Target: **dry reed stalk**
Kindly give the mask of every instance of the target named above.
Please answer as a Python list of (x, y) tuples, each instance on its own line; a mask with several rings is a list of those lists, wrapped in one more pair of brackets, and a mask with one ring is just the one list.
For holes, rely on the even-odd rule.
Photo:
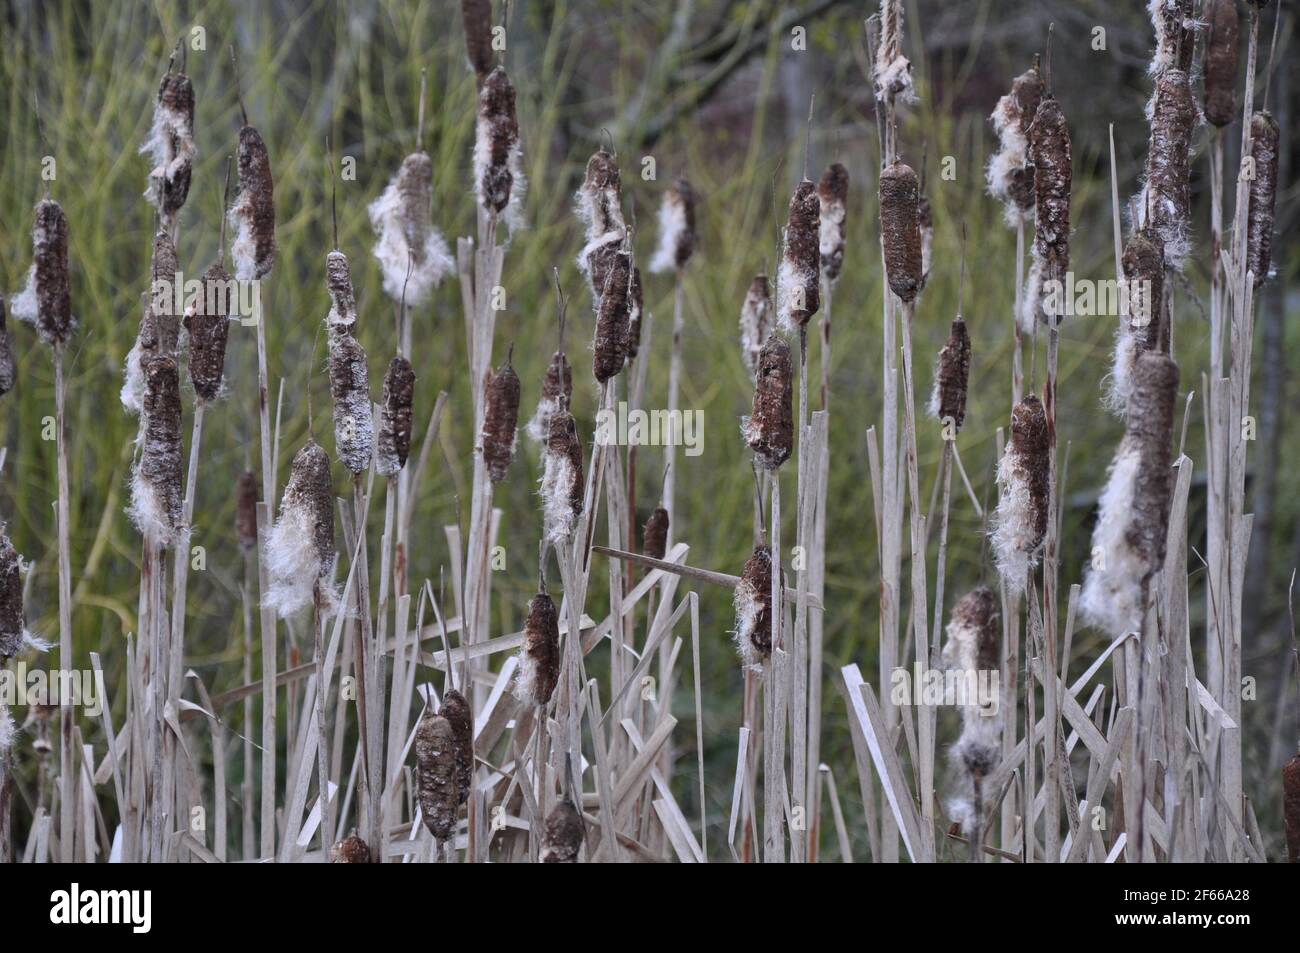
[(762, 273), (754, 277), (746, 294), (740, 314), (740, 336), (741, 356), (751, 376), (756, 378), (760, 360), (760, 353), (773, 327), (773, 305), (768, 277)]
[(1279, 125), (1270, 113), (1265, 110), (1255, 112), (1250, 123), (1251, 153), (1254, 166), (1254, 177), (1250, 180), (1247, 225), (1246, 269), (1253, 275), (1254, 288), (1258, 289), (1270, 276), (1274, 223), (1274, 212), (1277, 184), (1280, 132)]
[(585, 833), (585, 825), (584, 820), (572, 801), (566, 798), (559, 801), (547, 817), (541, 848), (540, 859), (542, 863), (577, 863)]
[[(256, 575), (256, 552), (258, 540), (257, 511), (258, 488), (256, 475), (250, 470), (244, 470), (236, 483), (236, 507), (235, 536), (244, 556), (243, 565), (244, 571), (240, 589), (243, 608), (243, 645), (242, 674), (244, 685), (253, 684), (253, 599), (251, 594)], [(256, 834), (253, 814), (255, 802), (254, 757), (254, 697), (250, 694), (243, 699), (243, 766), (244, 780), (242, 790), (242, 845), (244, 859), (256, 857)]]
[(778, 470), (792, 454), (794, 441), (794, 427), (792, 403), (793, 371), (789, 346), (780, 334), (773, 332), (768, 337), (760, 353), (751, 415), (742, 418), (741, 433), (752, 452), (757, 466), (768, 471)]
[(1236, 105), (1236, 88), (1238, 73), (1239, 18), (1236, 0), (1205, 0), (1202, 10), (1202, 17), (1207, 27), (1202, 68), (1204, 80), (1204, 113), (1207, 121), (1219, 128), (1229, 125), (1235, 119)]

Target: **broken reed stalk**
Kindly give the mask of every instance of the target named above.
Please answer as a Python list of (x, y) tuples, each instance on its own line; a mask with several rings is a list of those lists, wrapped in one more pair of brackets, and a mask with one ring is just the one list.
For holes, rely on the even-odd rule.
[[(673, 271), (674, 282), (673, 322), (668, 391), (668, 416), (671, 421), (677, 419), (679, 407), (685, 299), (684, 274), (696, 244), (695, 221), (695, 192), (685, 179), (679, 179), (666, 195), (659, 213), (659, 245), (650, 265), (651, 272)], [(672, 544), (675, 530), (679, 524), (675, 504), (676, 465), (676, 439), (668, 441), (666, 453), (666, 472), (662, 494), (664, 505), (670, 517), (668, 545)]]

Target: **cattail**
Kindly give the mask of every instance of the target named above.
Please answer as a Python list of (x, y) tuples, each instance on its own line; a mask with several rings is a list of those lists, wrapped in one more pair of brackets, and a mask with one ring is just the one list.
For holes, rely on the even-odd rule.
[(371, 854), (369, 846), (354, 830), (345, 838), (331, 847), (329, 854), (330, 863), (357, 864), (371, 863)]
[(690, 183), (684, 178), (679, 178), (665, 194), (658, 213), (659, 241), (649, 266), (652, 273), (663, 273), (683, 269), (693, 254), (696, 243), (696, 228), (695, 217), (696, 195)]
[(1198, 119), (1187, 73), (1180, 69), (1166, 69), (1158, 76), (1151, 117), (1151, 129), (1144, 190), (1140, 199), (1140, 213), (1159, 236), (1164, 246), (1165, 264), (1180, 270), (1190, 250), (1187, 234), (1190, 217), (1189, 154), (1192, 132)]
[(493, 52), (492, 47), (492, 7), (491, 0), (461, 0), (461, 10), (469, 64), (476, 74), (477, 80), (481, 83), (492, 69)]
[(335, 598), (332, 583), (337, 556), (334, 533), (333, 491), (329, 459), (323, 448), (309, 441), (294, 457), (290, 478), (282, 497), (279, 516), (266, 539), (269, 585), (265, 603), (282, 617), (288, 617), (312, 603), (315, 589), (319, 589), (324, 602), (332, 610)]
[(621, 207), (621, 182), (619, 168), (614, 156), (602, 147), (588, 161), (584, 180), (575, 197), (575, 211), (584, 228), (586, 244), (578, 256), (578, 265), (588, 280), (593, 296), (598, 298), (603, 290), (609, 266), (626, 234), (626, 226)]
[(4, 296), (0, 293), (0, 397), (12, 390), (15, 382), (15, 366), (10, 335), (7, 326), (6, 317), (6, 305)]
[(457, 768), (456, 777), (459, 804), (465, 804), (468, 800), (471, 788), (474, 768), (473, 729), (473, 719), (469, 703), (463, 695), (455, 689), (449, 689), (445, 694), (439, 712), (451, 724), (455, 741), (455, 751)]
[(449, 718), (426, 710), (416, 731), (414, 744), (417, 764), (417, 794), (423, 822), (440, 847), (451, 837), (455, 826), (460, 802), (460, 789), (456, 731)]
[(245, 550), (252, 550), (257, 545), (257, 523), (258, 481), (252, 470), (246, 470), (239, 477), (236, 490), (236, 533), (239, 544)]
[(763, 469), (776, 470), (791, 456), (794, 430), (792, 404), (792, 386), (793, 374), (790, 348), (782, 336), (773, 331), (760, 351), (751, 416), (742, 418), (741, 433), (754, 455), (756, 463)]
[(1204, 115), (1209, 122), (1220, 128), (1230, 124), (1236, 117), (1236, 89), (1238, 70), (1239, 20), (1236, 0), (1204, 0), (1202, 16), (1208, 27), (1203, 58), (1204, 98)]
[(254, 280), (268, 276), (274, 264), (276, 251), (273, 179), (266, 145), (256, 128), (246, 123), (240, 130), (237, 157), (239, 180), (239, 195), (229, 214), (229, 221), (236, 231), (231, 250), (238, 280)]
[(1059, 323), (1061, 308), (1058, 295), (1052, 295), (1053, 282), (1058, 289), (1063, 287), (1069, 267), (1070, 210), (1072, 177), (1070, 134), (1060, 103), (1048, 92), (1043, 96), (1028, 132), (1030, 164), (1034, 167), (1035, 211), (1036, 217), (1032, 264), (1023, 301), (1021, 320), (1022, 331), (1031, 332), (1036, 319), (1054, 325)]
[(565, 798), (558, 802), (547, 817), (540, 850), (540, 859), (542, 863), (576, 863), (585, 834), (585, 826), (581, 815), (571, 800)]
[(219, 264), (213, 264), (204, 275), (204, 298), (185, 315), (185, 326), (189, 340), (189, 372), (195, 392), (201, 401), (215, 400), (222, 388), (224, 363), (228, 337), (227, 309), (223, 306), (215, 306), (218, 293), (232, 287), (233, 277)]
[(988, 586), (979, 586), (962, 597), (954, 607), (946, 631), (948, 639), (943, 655), (944, 666), (961, 676), (966, 696), (961, 699), (962, 732), (951, 751), (951, 758), (962, 777), (960, 794), (948, 803), (948, 813), (958, 821), (963, 831), (969, 833), (977, 827), (982, 809), (978, 788), (985, 776), (996, 767), (1000, 756), (1002, 722), (996, 711), (986, 712), (977, 691), (980, 673), (998, 671), (1000, 630), (997, 597)]
[(1192, 0), (1148, 0), (1148, 10), (1155, 30), (1156, 47), (1149, 69), (1149, 75), (1158, 76), (1168, 69), (1190, 70), (1194, 51), (1196, 22), (1193, 16)]
[(902, 53), (902, 29), (903, 9), (901, 0), (881, 0), (880, 9), (881, 34), (875, 58), (874, 77), (876, 99), (884, 101), (899, 98), (909, 102), (914, 96), (910, 62)]
[(1126, 430), (1112, 462), (1092, 538), (1092, 551), (1096, 555), (1084, 582), (1080, 607), (1085, 619), (1113, 636), (1140, 630), (1146, 609), (1145, 600), (1150, 579), (1163, 565), (1173, 477), (1170, 464), (1174, 414), (1179, 375), (1177, 364), (1167, 354), (1148, 352), (1138, 357), (1133, 370), (1133, 387), (1128, 403)]
[(514, 686), (514, 695), (524, 706), (541, 707), (548, 703), (558, 683), (560, 664), (560, 649), (557, 608), (548, 593), (543, 590), (538, 592), (529, 603), (524, 640), (520, 650), (518, 672)]
[(504, 69), (498, 65), (483, 81), (480, 93), (473, 166), (478, 203), (489, 213), (504, 214), (508, 224), (516, 220), (525, 185), (521, 165), (515, 91)]
[(486, 386), (486, 398), (481, 438), (483, 455), (491, 481), (496, 482), (503, 480), (514, 458), (517, 438), (517, 423), (520, 398), (520, 382), (507, 357), (506, 363), (491, 376)]
[(967, 401), (971, 356), (971, 341), (964, 321), (959, 314), (951, 323), (950, 336), (939, 354), (932, 392), (928, 410), (933, 417), (946, 425), (950, 420), (955, 431), (959, 432), (964, 422)]
[(769, 282), (766, 275), (760, 274), (753, 279), (744, 299), (740, 316), (740, 341), (742, 358), (751, 376), (756, 376), (760, 353), (773, 325), (773, 307)]
[(443, 235), (432, 225), (433, 167), (428, 153), (421, 151), (407, 156), (383, 192), (368, 208), (370, 221), (377, 238), (373, 253), (380, 266), (383, 277), (383, 290), (391, 299), (415, 306), (425, 303), (444, 277), (454, 270), (455, 264)]
[(1161, 240), (1153, 230), (1136, 231), (1125, 246), (1121, 260), (1127, 297), (1127, 307), (1122, 315), (1117, 335), (1112, 368), (1104, 405), (1114, 413), (1124, 413), (1133, 385), (1133, 367), (1140, 354), (1153, 349), (1167, 349), (1169, 327), (1162, 317), (1163, 302), (1164, 256)]
[(631, 275), (631, 257), (626, 251), (619, 251), (610, 263), (599, 300), (593, 348), (593, 374), (598, 383), (604, 384), (625, 366), (628, 350), (629, 326), (629, 287)]
[(908, 304), (914, 301), (920, 288), (923, 272), (921, 237), (918, 222), (919, 182), (915, 172), (905, 164), (895, 161), (881, 172), (879, 182), (881, 234), (886, 272), (890, 288), (901, 301)]
[(136, 527), (149, 543), (169, 547), (182, 525), (182, 461), (181, 410), (178, 367), (175, 360), (167, 355), (148, 358), (143, 369), (145, 390), (142, 408), (142, 423), (139, 436), (139, 456), (133, 475), (130, 514)]
[(629, 310), (627, 360), (629, 364), (634, 360), (639, 352), (642, 332), (642, 318), (644, 307), (644, 296), (640, 269), (633, 266), (628, 295), (628, 306)]
[(1287, 762), (1282, 771), (1284, 803), (1283, 807), (1288, 858), (1289, 863), (1300, 863), (1300, 754)]
[(1250, 183), (1247, 234), (1247, 268), (1252, 274), (1256, 290), (1269, 278), (1273, 237), (1280, 131), (1278, 123), (1268, 111), (1259, 111), (1252, 116), (1251, 127), (1252, 155), (1255, 173)]
[(380, 475), (392, 477), (402, 470), (408, 458), (411, 439), (413, 394), (415, 376), (410, 361), (402, 355), (396, 355), (391, 361), (384, 378), (382, 407), (379, 432), (376, 443), (376, 469)]
[(652, 512), (645, 524), (643, 530), (643, 542), (642, 551), (645, 556), (661, 560), (665, 558), (667, 546), (667, 538), (670, 522), (669, 515), (666, 509), (660, 503)]
[(1012, 591), (1024, 591), (1029, 571), (1037, 563), (1037, 553), (1045, 535), (1049, 513), (1049, 438), (1044, 406), (1037, 396), (1029, 394), (1012, 411), (1011, 438), (1004, 451), (997, 473), (1000, 495), (991, 537), (999, 573)]
[(140, 413), (144, 396), (143, 365), (149, 358), (160, 355), (174, 356), (178, 350), (180, 318), (175, 312), (175, 286), (178, 270), (176, 249), (168, 233), (161, 229), (155, 234), (152, 248), (150, 292), (145, 301), (136, 340), (125, 362), (123, 387), (119, 399), (130, 414)]
[(820, 307), (820, 202), (815, 185), (805, 178), (795, 189), (790, 202), (782, 256), (777, 277), (777, 311), (782, 327), (790, 331), (804, 327)]
[[(20, 559), (8, 536), (0, 528), (0, 667), (16, 655), (26, 642), (23, 601), (23, 586), (20, 570)], [(0, 704), (0, 712), (5, 707)]]
[(1004, 203), (1006, 223), (1011, 226), (1033, 214), (1035, 201), (1034, 172), (1029, 156), (1028, 131), (1040, 104), (1044, 89), (1042, 76), (1036, 65), (1014, 79), (1009, 93), (1000, 98), (990, 118), (999, 140), (999, 148), (990, 161), (986, 171), (989, 194)]
[(159, 86), (150, 136), (139, 151), (149, 154), (155, 166), (149, 173), (149, 184), (145, 197), (158, 211), (164, 222), (170, 224), (186, 201), (191, 182), (193, 163), (197, 153), (194, 136), (195, 93), (189, 77), (183, 72), (172, 73), (169, 67)]
[(738, 653), (745, 667), (758, 669), (770, 655), (772, 644), (772, 561), (770, 549), (765, 545), (758, 545), (746, 562), (734, 594), (733, 603), (736, 615), (735, 641)]
[(582, 447), (575, 421), (564, 402), (550, 416), (541, 490), (545, 535), (550, 542), (558, 544), (571, 539), (575, 520), (581, 514), (584, 503), (584, 489)]
[(364, 472), (370, 462), (373, 439), (373, 427), (366, 352), (353, 335), (357, 315), (355, 299), (347, 257), (335, 249), (327, 255), (326, 282), (332, 305), (327, 320), (329, 358), (328, 365), (337, 456), (354, 475)]
[(53, 346), (64, 345), (76, 328), (76, 321), (71, 312), (68, 248), (69, 227), (67, 217), (58, 202), (47, 198), (36, 205), (32, 231), (33, 259), (24, 290), (11, 298), (11, 306), (14, 317), (33, 325), (42, 341)]
[(563, 351), (558, 350), (553, 354), (543, 381), (540, 399), (535, 412), (526, 429), (528, 436), (536, 442), (542, 442), (548, 439), (551, 418), (560, 407), (569, 405), (572, 394), (572, 375), (571, 368)]
[(847, 170), (841, 163), (833, 163), (825, 171), (818, 185), (819, 211), (819, 252), (821, 269), (828, 283), (833, 284), (840, 275), (844, 261), (846, 207), (849, 179)]

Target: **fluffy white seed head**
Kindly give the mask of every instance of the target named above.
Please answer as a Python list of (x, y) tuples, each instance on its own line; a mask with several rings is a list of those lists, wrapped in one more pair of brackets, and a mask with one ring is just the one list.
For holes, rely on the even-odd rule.
[(541, 492), (543, 506), (544, 528), (547, 540), (556, 544), (566, 541), (572, 537), (576, 516), (571, 505), (570, 494), (575, 474), (572, 462), (563, 454), (549, 452), (545, 453)]
[(369, 220), (378, 239), (372, 252), (379, 263), (383, 277), (383, 290), (393, 301), (400, 301), (404, 292), (407, 305), (418, 306), (427, 302), (433, 291), (456, 267), (447, 243), (439, 230), (432, 225), (429, 192), (432, 183), (423, 181), (420, 165), (429, 161), (421, 152), (408, 157), (382, 193), (368, 208)]
[(658, 243), (649, 265), (650, 272), (658, 274), (674, 271), (678, 266), (679, 248), (690, 227), (686, 202), (676, 189), (670, 189), (665, 195), (658, 211)]
[(1129, 542), (1129, 530), (1133, 517), (1134, 492), (1141, 462), (1138, 449), (1127, 436), (1122, 441), (1109, 473), (1107, 484), (1099, 502), (1099, 515), (1092, 537), (1093, 560), (1086, 575), (1079, 606), (1084, 618), (1114, 637), (1141, 629), (1143, 610), (1142, 583), (1149, 567)]

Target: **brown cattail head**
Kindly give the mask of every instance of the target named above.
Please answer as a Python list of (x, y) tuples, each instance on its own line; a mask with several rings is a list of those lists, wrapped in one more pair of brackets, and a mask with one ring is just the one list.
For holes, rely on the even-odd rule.
[(1220, 128), (1230, 124), (1236, 117), (1236, 88), (1238, 72), (1239, 19), (1236, 0), (1204, 0), (1202, 18), (1208, 26), (1203, 59), (1204, 95), (1204, 115), (1209, 122)]
[(921, 277), (919, 290), (923, 290), (928, 281), (931, 272), (934, 229), (934, 223), (933, 210), (930, 202), (922, 189), (918, 200), (917, 209), (917, 222), (921, 246)]
[(776, 470), (790, 457), (793, 447), (794, 430), (792, 404), (792, 389), (793, 373), (790, 347), (780, 334), (772, 332), (760, 352), (751, 415), (742, 419), (741, 432), (754, 455), (757, 464), (764, 469)]
[(24, 290), (12, 298), (11, 305), (14, 316), (33, 325), (42, 341), (53, 346), (62, 346), (76, 329), (76, 321), (71, 312), (68, 248), (69, 231), (67, 217), (58, 202), (47, 198), (36, 205), (32, 232), (33, 260)]
[(1133, 389), (1128, 402), (1126, 437), (1139, 455), (1138, 477), (1134, 482), (1131, 523), (1128, 533), (1129, 546), (1143, 559), (1148, 572), (1156, 572), (1162, 567), (1165, 554), (1173, 476), (1171, 462), (1175, 405), (1179, 381), (1179, 366), (1168, 354), (1148, 351), (1139, 357), (1134, 366)]
[(740, 341), (742, 358), (752, 377), (756, 375), (759, 363), (759, 355), (773, 325), (773, 307), (768, 277), (763, 273), (753, 279), (745, 297), (740, 316)]
[(175, 360), (167, 355), (148, 358), (144, 365), (144, 394), (139, 456), (132, 482), (131, 515), (139, 531), (154, 545), (169, 546), (182, 524), (182, 462), (181, 411), (178, 368)]
[(553, 543), (564, 542), (571, 538), (575, 519), (581, 514), (584, 503), (584, 489), (582, 447), (574, 418), (568, 410), (567, 401), (550, 415), (541, 491), (546, 539)]
[(408, 458), (411, 440), (413, 395), (415, 376), (410, 360), (401, 355), (396, 355), (391, 361), (384, 378), (380, 428), (376, 443), (376, 470), (383, 476), (392, 477), (401, 471)]
[(1258, 288), (1268, 279), (1271, 265), (1279, 150), (1280, 129), (1276, 120), (1266, 111), (1256, 111), (1251, 122), (1251, 143), (1255, 174), (1250, 182), (1249, 213), (1247, 229), (1247, 269), (1253, 273), (1254, 287)]
[(451, 837), (456, 823), (460, 800), (458, 749), (456, 731), (450, 720), (444, 715), (426, 711), (417, 728), (414, 743), (417, 767), (417, 796), (423, 822), (440, 847)]
[(621, 234), (626, 227), (621, 206), (621, 175), (615, 156), (602, 147), (590, 157), (587, 164), (583, 183), (579, 189), (576, 199), (576, 213), (585, 226), (585, 233), (589, 243), (599, 238), (612, 232)]
[(236, 231), (231, 250), (237, 278), (241, 280), (259, 279), (269, 274), (274, 264), (276, 252), (274, 194), (273, 181), (267, 148), (260, 134), (255, 127), (246, 124), (240, 129), (237, 156), (239, 179), (239, 197), (229, 212), (229, 220)]
[(1035, 204), (1034, 171), (1029, 158), (1028, 131), (1040, 104), (1044, 89), (1042, 74), (1035, 66), (1015, 78), (1009, 93), (1000, 99), (990, 119), (999, 138), (999, 150), (990, 161), (986, 174), (990, 194), (1004, 203), (1008, 222), (1012, 224), (1032, 213)]
[(820, 202), (815, 184), (805, 178), (795, 189), (790, 202), (782, 256), (777, 278), (778, 300), (778, 318), (787, 330), (803, 328), (820, 307)]
[(965, 594), (953, 607), (949, 632), (954, 625), (973, 634), (971, 664), (967, 667), (983, 671), (999, 670), (999, 647), (1000, 631), (998, 601), (996, 594), (990, 587), (981, 585)]
[(433, 179), (432, 161), (426, 152), (420, 151), (406, 156), (397, 173), (377, 199), (368, 206), (368, 215), (377, 239), (373, 252), (381, 267), (384, 292), (393, 300), (415, 307), (427, 301), (433, 290), (456, 266), (444, 238), (432, 223)]
[(524, 642), (521, 648), (519, 669), (514, 688), (515, 695), (522, 704), (534, 707), (546, 706), (558, 683), (560, 664), (560, 649), (557, 607), (549, 594), (542, 590), (529, 603)]
[[(25, 642), (25, 632), (22, 583), (19, 557), (7, 534), (0, 530), (0, 666), (16, 655)], [(4, 747), (0, 746), (0, 755)]]
[(169, 71), (162, 79), (158, 91), (150, 138), (139, 151), (150, 154), (155, 167), (149, 172), (149, 186), (145, 197), (158, 211), (165, 223), (171, 223), (187, 199), (196, 151), (194, 139), (195, 94), (191, 81), (183, 72)]
[(879, 183), (879, 192), (882, 242), (886, 272), (891, 291), (905, 303), (913, 303), (920, 289), (923, 271), (921, 240), (918, 220), (919, 182), (915, 172), (907, 165), (896, 161), (881, 171)]
[(643, 554), (648, 557), (661, 560), (665, 558), (667, 545), (667, 536), (670, 523), (668, 511), (660, 504), (652, 512), (645, 524), (643, 530)]
[(445, 693), (439, 713), (449, 721), (453, 730), (456, 746), (455, 750), (457, 766), (456, 776), (459, 804), (465, 804), (468, 800), (471, 788), (474, 768), (473, 729), (473, 717), (468, 701), (460, 692), (453, 688)]
[(474, 159), (474, 170), (479, 203), (489, 213), (503, 213), (513, 201), (516, 205), (523, 185), (519, 167), (519, 130), (516, 114), (516, 93), (504, 69), (498, 65), (483, 81), (480, 95)]
[(507, 357), (506, 363), (489, 377), (486, 387), (486, 398), (481, 438), (483, 455), (491, 481), (496, 482), (503, 480), (514, 458), (517, 438), (517, 424), (520, 399), (520, 382)]
[(627, 360), (629, 364), (636, 358), (640, 347), (642, 331), (642, 319), (644, 307), (644, 295), (640, 269), (633, 266), (628, 295), (628, 304), (629, 310)]
[(1122, 314), (1107, 391), (1103, 403), (1111, 412), (1124, 413), (1133, 387), (1133, 368), (1138, 357), (1150, 349), (1168, 350), (1170, 329), (1163, 313), (1164, 254), (1162, 240), (1152, 228), (1134, 232), (1125, 246), (1121, 261), (1125, 282), (1126, 311)]
[(1072, 178), (1072, 147), (1069, 129), (1059, 102), (1048, 93), (1041, 100), (1028, 133), (1030, 163), (1034, 168), (1035, 206), (1036, 217), (1032, 265), (1021, 318), (1022, 330), (1031, 330), (1036, 319), (1052, 325), (1060, 324), (1060, 295), (1051, 295), (1052, 282), (1060, 283), (1057, 288), (1063, 287), (1069, 268), (1070, 211)]
[(1144, 192), (1141, 198), (1141, 212), (1160, 237), (1164, 245), (1165, 261), (1169, 267), (1180, 268), (1189, 251), (1188, 228), (1190, 217), (1189, 154), (1192, 132), (1198, 119), (1187, 73), (1180, 69), (1165, 69), (1157, 78), (1151, 118), (1151, 130)]
[(1300, 754), (1287, 762), (1282, 771), (1283, 801), (1283, 808), (1288, 859), (1289, 863), (1300, 863)]
[(885, 102), (892, 102), (896, 99), (911, 101), (914, 97), (910, 61), (902, 54), (902, 36), (903, 6), (901, 0), (880, 0), (880, 38), (876, 52), (873, 78), (876, 98)]
[(178, 272), (178, 259), (175, 246), (169, 234), (161, 228), (154, 236), (151, 263), (151, 293), (139, 337), (142, 353), (150, 355), (157, 354), (175, 356), (178, 350), (181, 315), (176, 313), (174, 287)]
[(354, 831), (330, 849), (330, 863), (357, 864), (371, 863), (371, 854), (369, 845)]
[(1035, 564), (1037, 551), (1045, 535), (1049, 511), (1049, 433), (1043, 404), (1036, 395), (1029, 394), (1012, 410), (1011, 437), (999, 464), (998, 477), (1000, 495), (992, 533), (992, 542), (999, 572), (1008, 585), (1019, 591), (1025, 586), (1029, 569)]
[(593, 374), (598, 383), (603, 384), (622, 370), (626, 363), (629, 338), (629, 287), (631, 279), (631, 256), (625, 251), (619, 250), (610, 262), (599, 301), (593, 348)]
[(15, 380), (15, 366), (10, 335), (7, 327), (6, 316), (6, 302), (4, 296), (0, 293), (0, 396), (6, 394), (13, 388)]
[(585, 828), (582, 816), (571, 800), (566, 798), (558, 802), (547, 817), (540, 850), (540, 859), (542, 863), (576, 863), (585, 834)]
[(266, 603), (284, 618), (311, 604), (318, 588), (326, 605), (332, 608), (333, 594), (331, 582), (337, 558), (335, 546), (333, 492), (329, 457), (315, 442), (309, 442), (294, 456), (290, 477), (282, 496), (278, 520), (268, 533), (266, 544), (269, 582)]
[(355, 475), (365, 472), (370, 462), (373, 440), (373, 424), (369, 390), (366, 351), (351, 334), (339, 333), (330, 335), (328, 368), (333, 407), (333, 419), (337, 457)]
[(257, 544), (257, 516), (256, 507), (258, 500), (258, 482), (254, 473), (249, 469), (242, 473), (237, 482), (236, 507), (236, 533), (239, 544), (244, 550), (252, 550)]
[(735, 640), (741, 660), (748, 667), (759, 667), (769, 657), (772, 646), (772, 559), (770, 549), (765, 545), (758, 545), (745, 563), (733, 599), (736, 616)]
[(569, 407), (572, 394), (572, 373), (571, 368), (563, 351), (557, 350), (552, 357), (543, 380), (539, 402), (533, 417), (527, 427), (528, 436), (534, 441), (545, 442), (549, 435), (549, 425), (551, 417), (560, 406)]
[(1169, 69), (1190, 70), (1195, 46), (1195, 24), (1192, 0), (1149, 0), (1148, 6), (1155, 30), (1156, 48), (1149, 70), (1150, 75), (1157, 76)]
[(658, 213), (659, 241), (649, 266), (652, 273), (661, 273), (683, 269), (693, 254), (697, 241), (695, 214), (697, 196), (689, 181), (684, 178), (678, 178), (665, 194)]
[(477, 79), (480, 84), (492, 69), (493, 54), (492, 45), (492, 7), (491, 0), (461, 0), (461, 11), (469, 64), (476, 74)]
[(198, 399), (211, 402), (217, 397), (222, 387), (225, 355), (229, 328), (226, 308), (217, 304), (228, 299), (223, 290), (230, 288), (234, 278), (219, 264), (212, 264), (204, 275), (204, 296), (185, 316), (185, 325), (189, 339), (189, 369), (191, 381)]
[(971, 343), (965, 322), (960, 315), (952, 321), (949, 339), (939, 354), (933, 390), (930, 403), (930, 414), (946, 425), (950, 419), (956, 431), (960, 431), (964, 421), (966, 409), (971, 358)]
[(833, 163), (824, 172), (818, 185), (819, 211), (819, 252), (821, 269), (828, 282), (833, 283), (837, 280), (842, 270), (845, 247), (845, 230), (846, 208), (849, 179), (847, 170), (841, 163)]
[(344, 253), (336, 249), (328, 253), (326, 259), (326, 285), (331, 301), (331, 310), (327, 318), (327, 328), (331, 335), (339, 333), (352, 333), (357, 319), (357, 310), (354, 291), (350, 275), (349, 261)]

